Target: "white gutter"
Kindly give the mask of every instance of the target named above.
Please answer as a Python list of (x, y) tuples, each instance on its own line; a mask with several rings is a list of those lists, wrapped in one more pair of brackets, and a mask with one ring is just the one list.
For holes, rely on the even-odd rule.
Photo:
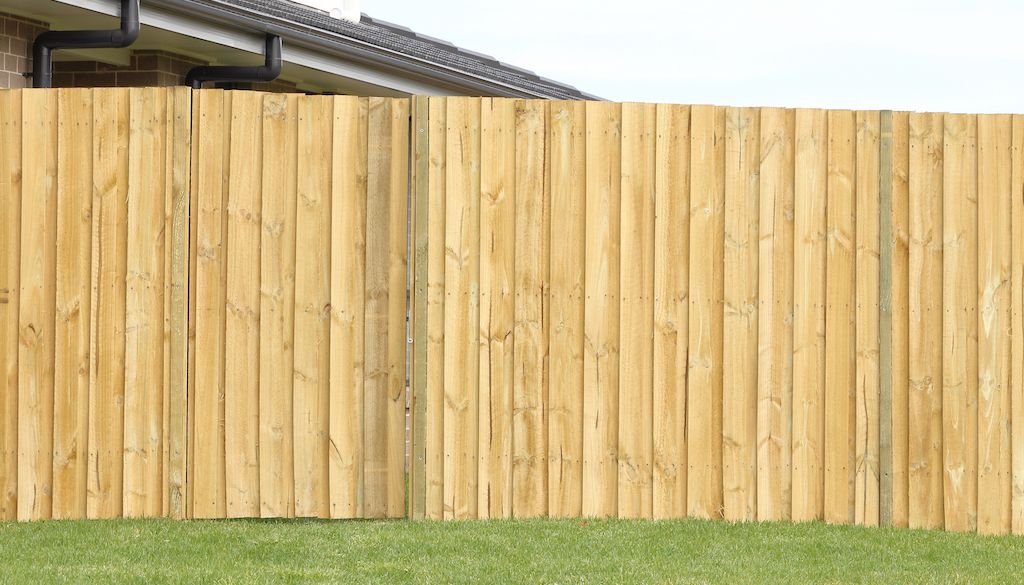
[[(288, 43), (289, 35), (285, 32), (281, 35), (285, 40), (282, 57), (285, 62), (404, 93), (434, 95), (451, 93), (451, 87), (405, 77), (353, 61), (339, 59), (320, 51), (312, 50), (297, 42)], [(176, 12), (153, 6), (148, 2), (143, 2), (140, 12), (140, 21), (143, 25), (199, 39), (257, 55), (263, 54), (266, 35), (215, 24), (204, 19), (190, 18)], [(53, 0), (60, 3), (115, 17), (119, 14), (119, 0)]]

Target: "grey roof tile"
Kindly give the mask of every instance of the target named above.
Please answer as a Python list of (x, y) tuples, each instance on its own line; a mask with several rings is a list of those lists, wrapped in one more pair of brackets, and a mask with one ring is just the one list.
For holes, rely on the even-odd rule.
[(301, 32), (305, 29), (322, 33), (347, 37), (375, 47), (513, 88), (529, 94), (555, 99), (599, 99), (566, 84), (544, 78), (528, 70), (503, 63), (491, 56), (458, 47), (448, 42), (415, 32), (406, 27), (363, 15), (360, 24), (333, 18), (328, 12), (287, 0), (188, 0), (197, 3), (240, 11), (250, 17), (264, 15), (288, 21), (297, 25), (296, 30)]

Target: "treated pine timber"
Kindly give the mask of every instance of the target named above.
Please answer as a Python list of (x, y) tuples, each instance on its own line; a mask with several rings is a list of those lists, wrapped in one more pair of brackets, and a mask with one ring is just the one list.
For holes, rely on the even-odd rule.
[(548, 324), (550, 374), (548, 396), (548, 514), (554, 517), (577, 517), (582, 514), (583, 476), (584, 293), (586, 186), (586, 106), (583, 101), (552, 102), (548, 117), (548, 139), (550, 155), (551, 216), (557, 219), (558, 229), (551, 230), (550, 255), (550, 317)]
[(690, 106), (658, 105), (655, 173), (655, 217), (653, 381), (653, 518), (678, 518), (686, 515), (687, 461), (686, 422), (689, 286), (690, 140)]
[(759, 324), (756, 359), (757, 383), (756, 403), (757, 471), (757, 520), (790, 519), (792, 507), (792, 484), (793, 350), (794, 339), (793, 320), (793, 288), (795, 168), (795, 111), (771, 108), (762, 110), (761, 122), (759, 252), (759, 287), (754, 298), (759, 298), (758, 318)]

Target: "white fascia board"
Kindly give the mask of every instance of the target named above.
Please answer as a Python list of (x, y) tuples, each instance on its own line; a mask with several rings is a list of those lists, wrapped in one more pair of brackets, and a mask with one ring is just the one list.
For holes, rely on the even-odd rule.
[[(400, 92), (410, 94), (427, 94), (434, 95), (450, 93), (451, 89), (417, 80), (405, 78), (357, 63), (334, 58), (327, 54), (285, 42), (282, 51), (282, 59), (287, 62)], [(190, 19), (180, 14), (143, 4), (140, 8), (140, 24), (203, 40), (242, 51), (262, 55), (265, 47), (265, 37), (245, 31), (217, 25), (201, 19)], [(85, 9), (115, 17), (120, 14), (120, 2), (116, 0), (53, 0), (60, 3)]]

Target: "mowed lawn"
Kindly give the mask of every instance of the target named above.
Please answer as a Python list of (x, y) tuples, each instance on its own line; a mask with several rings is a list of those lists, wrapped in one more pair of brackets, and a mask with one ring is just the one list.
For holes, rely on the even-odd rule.
[(877, 529), (786, 523), (733, 524), (703, 521), (550, 520), (447, 522), (363, 521), (215, 521), (121, 520), (113, 521), (54, 521), (31, 523), (0, 523), (0, 584), (45, 583), (719, 583), (1024, 583), (1024, 537), (985, 537), (929, 531)]

